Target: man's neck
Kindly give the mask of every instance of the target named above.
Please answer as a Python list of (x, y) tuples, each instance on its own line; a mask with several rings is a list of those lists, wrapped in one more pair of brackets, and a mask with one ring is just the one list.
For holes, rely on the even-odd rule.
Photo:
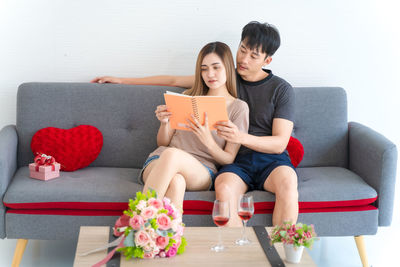
[(252, 74), (245, 76), (241, 75), (241, 78), (246, 81), (251, 82), (257, 82), (262, 80), (266, 78), (269, 74), (266, 72), (262, 70), (260, 70), (260, 71), (254, 74)]

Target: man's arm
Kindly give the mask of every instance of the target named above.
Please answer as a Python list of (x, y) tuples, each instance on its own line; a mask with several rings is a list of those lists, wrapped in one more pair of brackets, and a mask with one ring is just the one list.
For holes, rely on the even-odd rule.
[(234, 124), (229, 122), (219, 122), (217, 127), (219, 135), (227, 141), (235, 143), (239, 143), (255, 151), (264, 153), (275, 154), (279, 154), (284, 152), (286, 148), (290, 138), (292, 132), (293, 126), (293, 122), (288, 120), (279, 118), (275, 118), (273, 121), (272, 136), (256, 136), (246, 133), (240, 132)]
[(121, 78), (109, 76), (96, 77), (90, 82), (95, 83), (112, 83), (121, 84), (142, 85), (151, 85), (172, 86), (186, 88), (191, 88), (194, 84), (194, 75), (190, 76), (174, 76), (162, 75), (160, 76), (152, 76), (140, 78)]

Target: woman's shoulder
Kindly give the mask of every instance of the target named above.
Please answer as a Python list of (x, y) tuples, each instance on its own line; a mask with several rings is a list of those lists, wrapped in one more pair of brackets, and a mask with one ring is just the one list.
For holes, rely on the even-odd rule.
[(244, 101), (237, 98), (233, 100), (228, 107), (228, 112), (231, 118), (233, 115), (234, 117), (238, 116), (239, 113), (247, 114), (249, 113), (249, 109), (248, 104)]
[(248, 104), (244, 101), (238, 98), (236, 98), (236, 100), (235, 98), (231, 104), (234, 107), (232, 108), (239, 109), (247, 109), (247, 110), (249, 109)]

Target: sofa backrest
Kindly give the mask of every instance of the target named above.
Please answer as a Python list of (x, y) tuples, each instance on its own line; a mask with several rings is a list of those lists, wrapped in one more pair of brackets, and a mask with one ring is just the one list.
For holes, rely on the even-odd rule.
[[(45, 127), (55, 127), (67, 129), (80, 125), (92, 125), (96, 127), (102, 132), (104, 141), (101, 153), (91, 166), (140, 168), (150, 152), (156, 148), (156, 136), (159, 125), (154, 113), (156, 106), (164, 103), (163, 94), (166, 90), (178, 92), (182, 92), (182, 88), (159, 86), (141, 86), (106, 84), (74, 83), (25, 83), (19, 87), (17, 99), (17, 130), (19, 139), (18, 152), (18, 166), (25, 166), (33, 161), (33, 154), (30, 148), (31, 139), (35, 132)], [(298, 138), (303, 144), (305, 151), (304, 158), (300, 166), (347, 166), (347, 110), (346, 95), (343, 89), (339, 88), (295, 88), (296, 98), (296, 119), (293, 136)]]
[(292, 135), (300, 140), (304, 147), (304, 157), (299, 167), (329, 166), (348, 167), (348, 133), (347, 110), (347, 99), (345, 91), (341, 88), (337, 87), (295, 87), (296, 103), (296, 113), (294, 127)]

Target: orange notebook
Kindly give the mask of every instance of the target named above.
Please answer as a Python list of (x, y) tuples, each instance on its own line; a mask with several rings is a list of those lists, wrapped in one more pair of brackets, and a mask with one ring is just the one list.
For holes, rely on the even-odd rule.
[(219, 121), (228, 121), (228, 117), (225, 98), (221, 96), (190, 96), (167, 91), (164, 95), (166, 105), (172, 114), (170, 118), (170, 124), (173, 129), (191, 130), (184, 126), (187, 124), (187, 119), (190, 119), (192, 114), (196, 117), (201, 124), (204, 125), (205, 112), (207, 112), (209, 126), (210, 130), (216, 130), (214, 124)]

